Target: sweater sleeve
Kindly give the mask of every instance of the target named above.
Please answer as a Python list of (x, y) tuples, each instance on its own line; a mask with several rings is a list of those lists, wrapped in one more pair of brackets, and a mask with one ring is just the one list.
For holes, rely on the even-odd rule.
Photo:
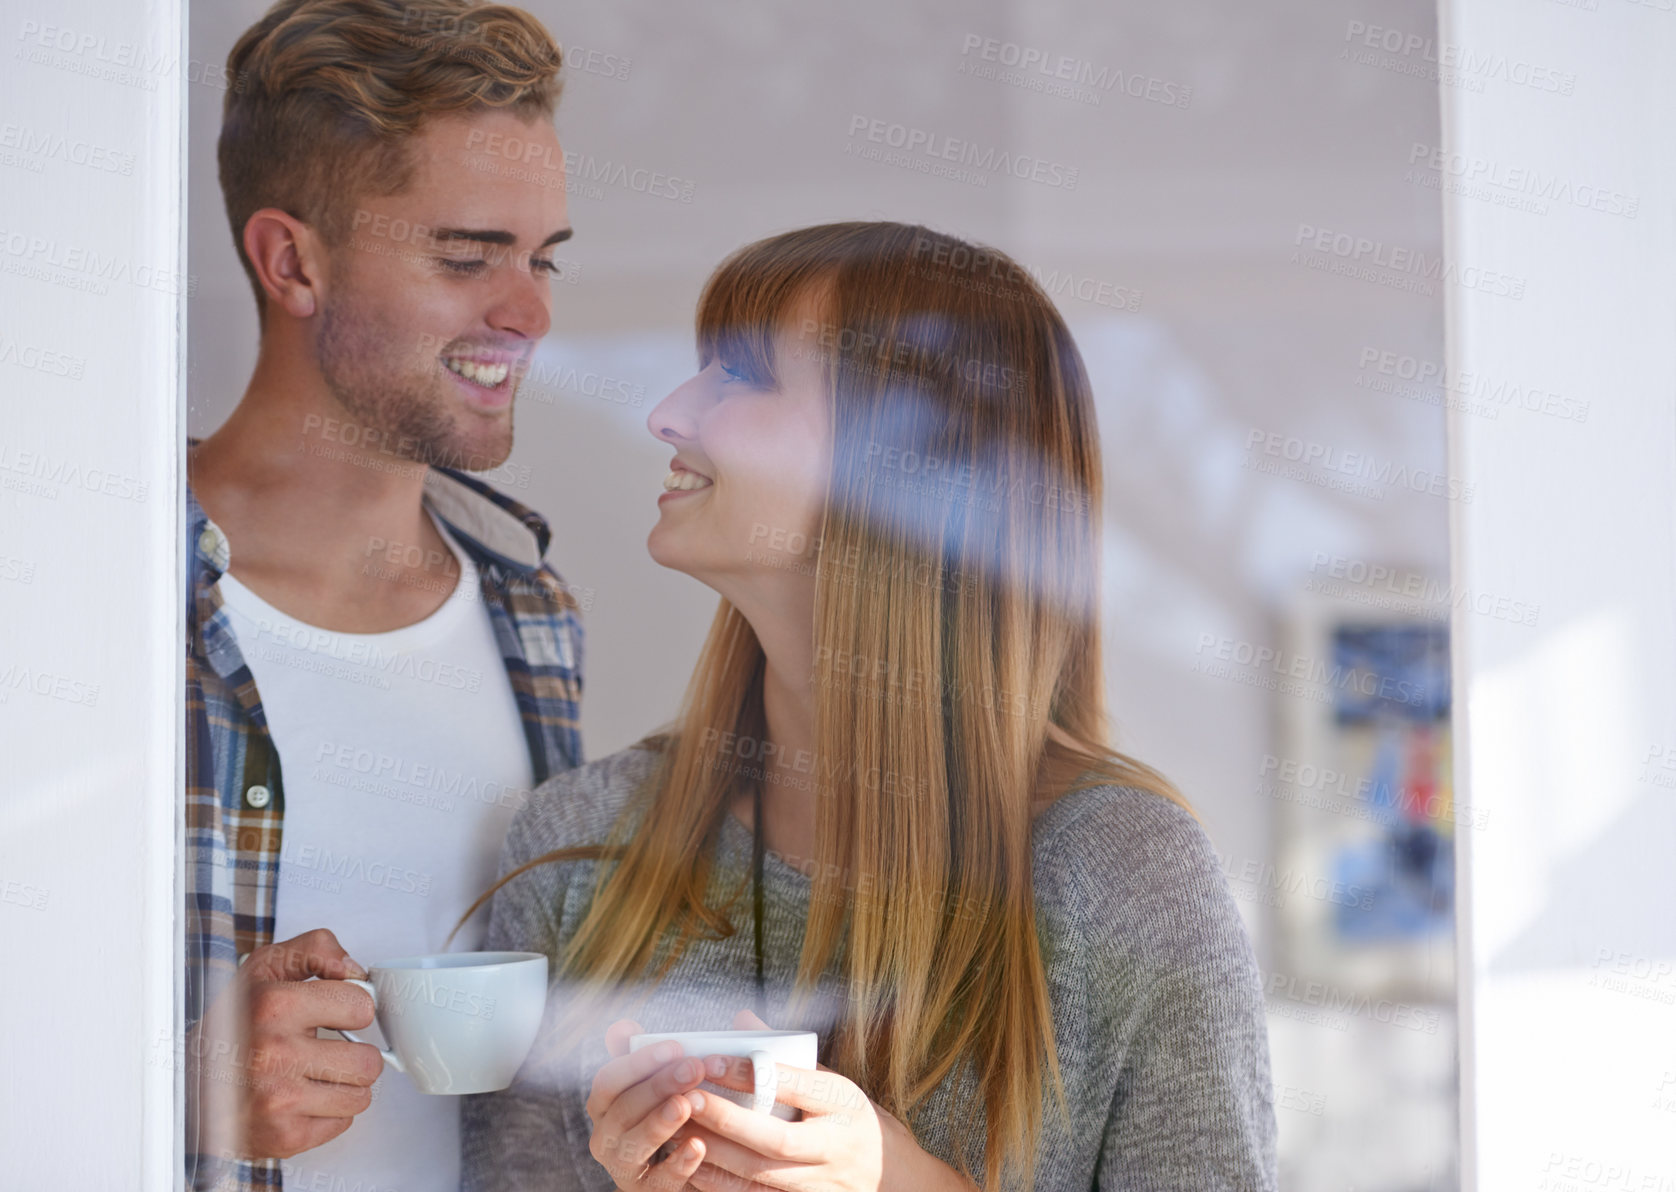
[(1127, 1055), (1104, 1132), (1096, 1188), (1140, 1192), (1269, 1192), (1276, 1188), (1275, 1131), (1266, 1039), (1257, 998), (1232, 982), (1244, 983), (1244, 976), (1207, 969), (1163, 979), (1153, 989), (1136, 1038)]
[(1095, 1188), (1139, 1192), (1270, 1192), (1277, 1187), (1276, 1138), (1266, 1020), (1255, 954), (1203, 828), (1187, 811), (1154, 795), (1132, 792), (1105, 805), (1088, 834), (1108, 840), (1118, 877), (1093, 883), (1083, 892), (1092, 912), (1084, 922), (1111, 925), (1088, 949), (1090, 999), (1112, 1001), (1114, 990), (1132, 990), (1121, 1005), (1105, 1006), (1106, 1040), (1114, 1057), (1116, 1080), (1096, 1169)]

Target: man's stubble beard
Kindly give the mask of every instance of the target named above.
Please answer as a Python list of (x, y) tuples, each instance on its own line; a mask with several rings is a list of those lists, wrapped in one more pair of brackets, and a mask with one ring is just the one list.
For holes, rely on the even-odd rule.
[[(494, 418), (483, 418), (465, 409), (451, 410), (451, 387), (437, 354), (421, 360), (417, 352), (405, 357), (395, 345), (418, 340), (363, 313), (363, 306), (347, 297), (325, 302), (316, 339), (317, 364), (332, 396), (361, 427), (377, 434), (361, 437), (378, 445), (382, 452), (406, 460), (469, 471), (489, 471), (505, 462), (513, 447), (512, 405)], [(465, 420), (469, 429), (461, 429), (457, 420)], [(519, 378), (510, 377), (508, 383), (517, 385)], [(470, 433), (471, 424), (476, 424), (477, 434)]]

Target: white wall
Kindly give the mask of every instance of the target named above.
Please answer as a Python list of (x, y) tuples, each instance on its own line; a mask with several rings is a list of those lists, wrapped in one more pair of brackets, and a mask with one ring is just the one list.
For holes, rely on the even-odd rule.
[(53, 2), (8, 4), (0, 24), (0, 193), (0, 595), (0, 951), (6, 979), (0, 985), (0, 1187), (169, 1189), (178, 1170), (172, 1030), (176, 976), (174, 863), (180, 709), (179, 332), (186, 288), (181, 200), (182, 98), (196, 69), (184, 60), (184, 3)]
[(1479, 174), (1525, 170), (1578, 187), (1543, 214), (1507, 209), (1469, 189), (1448, 199), (1445, 221), (1455, 259), (1528, 275), (1527, 297), (1512, 304), (1464, 287), (1450, 293), (1451, 366), (1480, 375), (1529, 378), (1530, 385), (1592, 402), (1586, 422), (1544, 418), (1495, 423), (1458, 415), (1450, 426), (1455, 471), (1479, 485), (1480, 499), (1455, 511), (1455, 580), (1466, 589), (1517, 596), (1543, 609), (1534, 631), (1486, 617), (1456, 616), (1454, 659), (1459, 716), (1470, 738), (1457, 763), (1468, 800), (1489, 813), (1487, 830), (1467, 834), (1462, 906), (1464, 1148), (1470, 1189), (1676, 1189), (1676, 607), (1676, 143), (1670, 117), (1676, 109), (1676, 13), (1668, 3), (1533, 4), (1504, 0), (1444, 0), (1441, 23), (1446, 59), (1499, 62), (1525, 85), (1444, 88), (1445, 143)]

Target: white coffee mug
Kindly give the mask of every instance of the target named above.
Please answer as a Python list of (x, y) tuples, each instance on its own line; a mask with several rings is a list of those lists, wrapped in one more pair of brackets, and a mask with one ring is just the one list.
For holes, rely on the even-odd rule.
[[(525, 952), (464, 952), (386, 960), (369, 966), (370, 981), (349, 979), (373, 996), (377, 1024), (389, 1047), (379, 1049), (385, 1063), (407, 1076), (421, 1093), (452, 1095), (493, 1091), (508, 1087), (532, 1046), (540, 1026), (546, 1002), (548, 962), (544, 954)], [(368, 1042), (346, 1030), (338, 1032), (356, 1042)]]
[(812, 1071), (817, 1067), (818, 1037), (814, 1032), (762, 1030), (720, 1030), (710, 1031), (638, 1034), (630, 1038), (630, 1052), (667, 1040), (680, 1044), (686, 1056), (699, 1058), (715, 1055), (749, 1058), (753, 1069), (754, 1091), (748, 1094), (720, 1086), (705, 1079), (698, 1087), (705, 1092), (720, 1096), (757, 1112), (768, 1112), (786, 1120), (798, 1120), (798, 1111), (793, 1107), (776, 1103), (778, 1084), (777, 1063)]

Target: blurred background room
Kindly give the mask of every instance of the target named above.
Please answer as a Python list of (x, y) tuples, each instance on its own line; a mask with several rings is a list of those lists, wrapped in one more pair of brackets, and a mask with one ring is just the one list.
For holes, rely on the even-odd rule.
[[(1511, 85), (1437, 67), (1435, 8), (1415, 0), (1333, 6), (1294, 0), (1113, 5), (1085, 0), (859, 0), (839, 6), (671, 5), (642, 0), (529, 0), (568, 55), (559, 116), (575, 239), (561, 248), (552, 327), (520, 392), (515, 454), (487, 478), (552, 521), (550, 560), (580, 596), (588, 638), (584, 738), (590, 760), (620, 749), (672, 715), (716, 605), (710, 589), (653, 563), (644, 547), (669, 450), (647, 432), (647, 412), (694, 369), (692, 313), (704, 277), (734, 247), (789, 227), (858, 217), (915, 221), (1005, 249), (1050, 291), (1080, 344), (1095, 384), (1104, 459), (1105, 667), (1118, 744), (1178, 782), (1202, 817), (1259, 952), (1269, 1016), (1283, 1186), (1293, 1192), (1409, 1192), (1458, 1186), (1453, 843), (1484, 820), (1450, 798), (1448, 623), (1454, 604), (1534, 626), (1541, 609), (1489, 593), (1455, 592), (1448, 574), (1449, 504), (1475, 495), (1445, 479), (1445, 408), (1485, 419), (1576, 417), (1566, 395), (1528, 396), (1517, 378), (1452, 377), (1444, 366), (1441, 192), (1459, 173), (1439, 147), (1439, 88)], [(224, 91), (204, 84), (190, 89), (190, 434), (209, 434), (236, 404), (254, 361), (257, 322), (222, 208), (213, 150)], [(265, 4), (230, 0), (191, 8), (191, 58), (217, 64)]]

